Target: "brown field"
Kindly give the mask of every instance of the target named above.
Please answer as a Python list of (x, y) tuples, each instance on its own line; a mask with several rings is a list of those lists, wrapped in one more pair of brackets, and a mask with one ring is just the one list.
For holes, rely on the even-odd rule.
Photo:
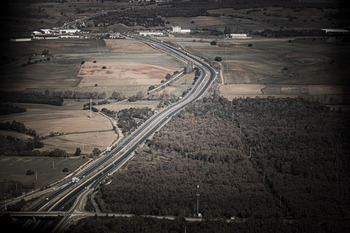
[(56, 136), (43, 140), (45, 146), (39, 150), (44, 151), (48, 150), (49, 151), (53, 150), (59, 146), (59, 148), (64, 150), (68, 153), (73, 154), (75, 153), (77, 147), (81, 148), (82, 154), (87, 154), (91, 153), (94, 148), (98, 148), (103, 151), (106, 147), (110, 146), (118, 137), (116, 133), (112, 130), (107, 132), (98, 132), (90, 133), (76, 134)]
[(205, 16), (200, 16), (196, 17), (190, 18), (191, 21), (194, 21), (194, 24), (197, 26), (203, 27), (210, 26), (221, 25), (226, 24), (220, 20), (219, 19), (215, 17)]
[(20, 139), (20, 140), (24, 140), (24, 141), (32, 138), (32, 136), (16, 132), (3, 130), (0, 130), (0, 137), (5, 137), (9, 136)]
[(1, 122), (5, 122), (9, 120), (15, 120), (24, 123), (27, 128), (34, 129), (41, 136), (45, 136), (50, 134), (50, 132), (70, 133), (75, 132), (79, 132), (95, 130), (101, 130), (112, 129), (111, 123), (105, 118), (98, 114), (93, 113), (93, 118), (89, 118), (89, 111), (79, 110), (68, 110), (64, 111), (56, 110), (57, 111), (51, 110), (46, 111), (41, 108), (39, 113), (39, 109), (34, 109), (28, 108), (27, 112), (19, 114), (13, 114), (10, 119), (8, 116), (1, 116), (0, 119)]
[(106, 39), (104, 40), (106, 44), (106, 45), (110, 52), (123, 53), (159, 53), (159, 51), (155, 49), (152, 48), (144, 43), (135, 40), (121, 39)]
[[(93, 118), (89, 118), (89, 111), (80, 110), (76, 110), (78, 104), (68, 103), (68, 106), (62, 106), (64, 107), (35, 104), (18, 104), (19, 106), (26, 107), (27, 112), (18, 114), (14, 114), (0, 117), (0, 122), (12, 121), (15, 120), (25, 124), (26, 128), (33, 129), (36, 131), (39, 136), (48, 136), (51, 132), (66, 133), (73, 133), (90, 131), (111, 130), (107, 132), (91, 133), (65, 135), (57, 136), (44, 140), (45, 146), (42, 150), (51, 150), (57, 148), (61, 148), (66, 149), (68, 153), (74, 153), (76, 148), (85, 145), (85, 152), (90, 153), (95, 146), (101, 150), (110, 145), (115, 140), (117, 136), (112, 130), (112, 125), (110, 121), (99, 114), (95, 113), (92, 114)], [(84, 103), (80, 103), (81, 106)]]
[(253, 98), (257, 96), (262, 98), (270, 96), (283, 97), (296, 97), (301, 94), (316, 95), (342, 95), (346, 94), (345, 88), (341, 86), (323, 85), (277, 85), (269, 86), (271, 85), (247, 84), (229, 84), (225, 85), (222, 85), (218, 88), (222, 96), (230, 100), (234, 98), (244, 98), (249, 97)]
[[(103, 62), (98, 63), (88, 62), (82, 65), (80, 70), (78, 76), (83, 78), (78, 87), (95, 86), (96, 83), (99, 86), (117, 86), (140, 85), (150, 85), (159, 84), (165, 77), (167, 73), (171, 74), (179, 68), (161, 66), (141, 64), (142, 63), (128, 62)], [(107, 69), (101, 69), (104, 65)]]

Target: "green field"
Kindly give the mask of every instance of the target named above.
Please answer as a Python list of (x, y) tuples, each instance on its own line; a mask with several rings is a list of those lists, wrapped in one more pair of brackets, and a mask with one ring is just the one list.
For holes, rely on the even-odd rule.
[[(52, 183), (64, 177), (77, 168), (83, 164), (88, 161), (88, 159), (76, 158), (67, 158), (45, 157), (19, 157), (15, 156), (11, 157), (5, 157), (1, 156), (0, 159), (0, 180), (15, 180), (27, 185), (34, 183), (36, 188), (40, 188)], [(26, 175), (26, 171), (30, 169), (37, 172), (37, 180), (35, 175)], [(61, 171), (64, 168), (68, 168), (69, 172), (66, 173)]]

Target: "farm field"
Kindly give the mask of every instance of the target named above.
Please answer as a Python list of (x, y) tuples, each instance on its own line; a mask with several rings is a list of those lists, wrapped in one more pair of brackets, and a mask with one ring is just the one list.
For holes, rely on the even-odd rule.
[(113, 130), (109, 130), (111, 131), (103, 132), (84, 133), (78, 134), (73, 134), (63, 135), (52, 137), (43, 140), (41, 141), (45, 144), (43, 148), (40, 149), (40, 151), (51, 151), (57, 148), (58, 144), (60, 149), (64, 150), (70, 154), (75, 154), (76, 148), (80, 147), (82, 155), (88, 155), (92, 152), (94, 148), (98, 148), (102, 151), (112, 144), (112, 143), (118, 139), (117, 134)]
[[(221, 63), (225, 86), (220, 86), (220, 91), (224, 96), (229, 98), (247, 96), (255, 96), (263, 93), (258, 90), (256, 85), (278, 85), (284, 90), (290, 89), (290, 86), (307, 86), (307, 93), (312, 95), (333, 94), (344, 94), (344, 91), (339, 91), (341, 88), (350, 84), (350, 80), (347, 75), (350, 71), (350, 69), (347, 64), (347, 54), (350, 49), (349, 45), (341, 45), (334, 43), (327, 43), (325, 38), (319, 38), (315, 40), (299, 38), (290, 40), (283, 39), (223, 40), (218, 40), (215, 46), (201, 42), (197, 46), (195, 42), (181, 41), (176, 42), (190, 51), (213, 60), (217, 56), (223, 59)], [(300, 91), (288, 92), (288, 91), (279, 93), (274, 93), (278, 95), (297, 95), (301, 93)], [(245, 85), (243, 90), (241, 85)], [(251, 47), (247, 46), (251, 43)]]
[[(27, 185), (35, 184), (35, 188), (43, 187), (60, 179), (61, 179), (67, 175), (72, 171), (88, 161), (88, 159), (81, 158), (77, 157), (71, 158), (44, 157), (20, 157), (16, 156), (6, 157), (1, 156), (0, 159), (0, 174), (1, 180), (15, 180)], [(26, 171), (30, 169), (38, 173), (36, 181), (35, 175), (26, 175)], [(69, 172), (67, 173), (62, 172), (62, 168), (68, 168)], [(53, 166), (53, 162), (54, 164), (54, 169)]]
[(8, 69), (2, 78), (1, 82), (1, 86), (0, 90), (5, 91), (20, 91), (30, 88), (28, 89), (38, 88), (42, 89), (57, 88), (67, 88), (76, 86), (76, 84), (80, 82), (80, 78), (77, 75), (80, 65), (76, 64), (58, 64), (46, 62), (19, 68), (12, 69)]
[(24, 123), (27, 128), (34, 129), (41, 136), (47, 136), (52, 132), (67, 133), (87, 131), (112, 129), (112, 126), (109, 120), (96, 113), (93, 113), (93, 117), (89, 119), (89, 111), (79, 110), (70, 110), (62, 111), (58, 109), (54, 110), (54, 108), (45, 109), (45, 106), (38, 105), (34, 107), (28, 107), (27, 112), (18, 114), (14, 114), (10, 116), (1, 116), (0, 121), (3, 122), (15, 120)]
[[(0, 122), (12, 121), (14, 120), (25, 124), (26, 128), (35, 130), (40, 137), (44, 136), (48, 136), (52, 133), (68, 133), (68, 135), (62, 135), (48, 138), (42, 141), (45, 145), (44, 147), (39, 150), (43, 151), (48, 150), (50, 151), (56, 148), (64, 149), (70, 154), (74, 154), (77, 147), (84, 148), (83, 153), (88, 154), (96, 147), (103, 150), (118, 138), (113, 129), (111, 122), (106, 118), (97, 113), (92, 113), (93, 118), (89, 118), (89, 111), (81, 110), (77, 110), (77, 107), (84, 103), (71, 101), (62, 106), (64, 107), (38, 104), (17, 104), (27, 109), (26, 113), (14, 114), (0, 117)], [(90, 131), (108, 131), (104, 132), (84, 133)], [(74, 134), (82, 132), (84, 134)]]
[[(222, 62), (225, 79), (225, 83), (230, 84), (294, 84), (317, 85), (341, 85), (350, 83), (346, 74), (350, 71), (348, 70), (346, 57), (350, 47), (345, 45), (341, 46), (324, 42), (320, 39), (315, 42), (308, 40), (294, 40), (288, 44), (288, 40), (272, 39), (268, 40), (233, 40), (217, 46), (211, 46), (209, 43), (207, 47), (202, 46), (198, 47), (194, 46), (188, 46), (187, 49), (213, 60), (217, 55), (223, 58)], [(250, 42), (253, 47), (247, 47)]]
[(221, 95), (228, 99), (238, 98), (243, 97), (248, 97), (252, 98), (259, 97), (265, 97), (272, 96), (285, 98), (286, 97), (297, 97), (302, 94), (306, 94), (311, 96), (318, 95), (343, 95), (347, 94), (347, 89), (341, 86), (331, 85), (277, 85), (245, 84), (229, 84), (225, 85), (221, 85), (219, 88)]
[(85, 62), (81, 67), (78, 76), (83, 78), (80, 83), (78, 87), (94, 86), (98, 85), (99, 86), (123, 86), (144, 85), (151, 86), (149, 85), (159, 84), (163, 80), (167, 73), (173, 74), (178, 68), (162, 66), (148, 65), (139, 63), (123, 62), (100, 62), (98, 64), (91, 62)]
[[(99, 67), (102, 63), (99, 62), (124, 62), (131, 63), (142, 66), (146, 64), (149, 65), (160, 66), (159, 69), (163, 69), (163, 66), (172, 70), (179, 70), (183, 69), (184, 65), (174, 58), (137, 41), (118, 39), (111, 40), (95, 39), (84, 39), (80, 40), (49, 40), (25, 42), (21, 43), (7, 42), (5, 48), (2, 52), (3, 56), (11, 57), (14, 61), (0, 71), (2, 76), (0, 89), (5, 91), (14, 90), (18, 91), (26, 89), (73, 89), (78, 86), (82, 78), (79, 74), (80, 67), (83, 61), (89, 62), (96, 61)], [(50, 61), (41, 61), (28, 65), (22, 66), (29, 61), (46, 59), (50, 57)], [(49, 55), (41, 58), (43, 50), (49, 50)], [(143, 90), (148, 88), (143, 85), (139, 86)], [(138, 75), (142, 73), (134, 73), (134, 79)], [(143, 73), (148, 71), (139, 71)], [(138, 84), (133, 84), (137, 87)], [(130, 90), (125, 91), (130, 92)]]
[(159, 53), (159, 51), (141, 42), (135, 40), (123, 39), (106, 39), (104, 40), (106, 44), (106, 45), (110, 52), (127, 53), (134, 53), (138, 54), (143, 53)]

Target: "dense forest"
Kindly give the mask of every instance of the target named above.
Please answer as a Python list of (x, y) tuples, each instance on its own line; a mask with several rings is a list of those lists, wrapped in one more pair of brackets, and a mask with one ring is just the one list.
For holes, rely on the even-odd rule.
[[(234, 219), (234, 223), (244, 227), (243, 222), (251, 221), (257, 224), (263, 223), (279, 232), (348, 232), (350, 228), (349, 202), (350, 198), (349, 158), (350, 133), (348, 129), (350, 125), (349, 113), (330, 112), (325, 106), (300, 99), (236, 99), (231, 102), (222, 98), (206, 98), (193, 104), (177, 115), (138, 152), (132, 161), (123, 169), (116, 173), (110, 185), (101, 187), (97, 200), (102, 211), (139, 214), (172, 215), (183, 217), (191, 217), (196, 211), (196, 185), (199, 184), (200, 200), (199, 210), (205, 219)], [(217, 232), (236, 232), (226, 226), (215, 230)]]

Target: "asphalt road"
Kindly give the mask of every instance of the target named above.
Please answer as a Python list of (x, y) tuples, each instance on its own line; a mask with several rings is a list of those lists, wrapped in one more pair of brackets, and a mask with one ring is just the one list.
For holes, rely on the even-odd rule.
[[(77, 181), (67, 180), (61, 182), (50, 188), (53, 192), (46, 196), (29, 210), (31, 211), (40, 211), (44, 210), (55, 211), (60, 211), (69, 203), (75, 199), (83, 201), (85, 198), (76, 198), (98, 187), (108, 176), (119, 168), (133, 156), (135, 150), (170, 120), (176, 114), (187, 106), (200, 98), (209, 88), (216, 77), (216, 71), (212, 68), (201, 59), (179, 49), (163, 43), (159, 41), (143, 37), (128, 35), (124, 35), (130, 38), (141, 41), (166, 52), (185, 62), (192, 61), (201, 72), (200, 76), (191, 90), (185, 97), (154, 115), (150, 118), (140, 127), (136, 130), (121, 143), (110, 152), (106, 154), (79, 172), (74, 175)], [(75, 206), (80, 206), (77, 200), (68, 213), (73, 213)], [(65, 218), (65, 221), (69, 221), (69, 218)], [(68, 223), (60, 223), (65, 226)]]

